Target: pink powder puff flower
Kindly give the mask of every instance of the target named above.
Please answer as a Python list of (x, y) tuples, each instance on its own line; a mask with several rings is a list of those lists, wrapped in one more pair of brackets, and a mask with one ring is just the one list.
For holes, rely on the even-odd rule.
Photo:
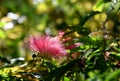
[(40, 37), (35, 36), (37, 37), (33, 36), (30, 38), (29, 44), (30, 42), (30, 48), (33, 50), (38, 52), (41, 57), (46, 58), (52, 58), (50, 57), (58, 58), (62, 56), (65, 56), (67, 53), (62, 43), (63, 42), (61, 42), (59, 37), (55, 37), (45, 36), (38, 36)]
[(106, 51), (104, 54), (105, 56), (105, 60), (109, 60), (109, 58), (110, 52)]
[(61, 30), (58, 32), (58, 36), (61, 37), (65, 34), (65, 32)]

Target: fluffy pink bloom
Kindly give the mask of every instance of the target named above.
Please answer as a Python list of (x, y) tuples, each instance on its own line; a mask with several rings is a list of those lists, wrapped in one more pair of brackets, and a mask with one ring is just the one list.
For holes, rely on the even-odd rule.
[(58, 33), (58, 36), (62, 37), (65, 33), (65, 31), (64, 33), (61, 29)]
[(45, 57), (49, 58), (53, 57), (58, 58), (62, 56), (65, 56), (67, 54), (66, 50), (65, 50), (63, 45), (62, 42), (61, 42), (59, 37), (55, 37), (45, 36), (41, 36), (37, 37), (33, 36), (32, 38), (31, 36), (29, 43), (30, 41), (30, 48), (34, 50), (35, 51), (37, 51), (40, 55), (41, 57)]

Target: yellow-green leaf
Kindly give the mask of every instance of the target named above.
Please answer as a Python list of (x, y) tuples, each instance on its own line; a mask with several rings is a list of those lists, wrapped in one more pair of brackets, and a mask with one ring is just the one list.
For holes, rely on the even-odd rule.
[(0, 30), (0, 38), (5, 39), (6, 36), (4, 31), (2, 30)]

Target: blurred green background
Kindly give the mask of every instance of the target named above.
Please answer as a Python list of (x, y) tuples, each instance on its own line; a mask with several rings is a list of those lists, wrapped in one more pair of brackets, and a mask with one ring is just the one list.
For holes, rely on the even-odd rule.
[[(66, 32), (70, 32), (72, 35), (70, 36), (76, 37), (80, 37), (85, 35), (98, 36), (100, 37), (102, 32), (101, 30), (103, 25), (102, 24), (106, 19), (107, 14), (103, 12), (105, 11), (109, 11), (109, 8), (104, 8), (107, 10), (103, 10), (103, 5), (109, 7), (107, 6), (111, 5), (110, 0), (0, 0), (0, 55), (9, 58), (13, 58), (21, 56), (26, 58), (28, 60), (31, 53), (28, 48), (26, 44), (27, 37), (28, 37), (31, 35), (39, 34), (56, 35), (58, 30), (62, 30)], [(108, 30), (112, 30), (114, 25), (112, 18), (109, 18), (108, 22), (106, 22), (106, 27)]]

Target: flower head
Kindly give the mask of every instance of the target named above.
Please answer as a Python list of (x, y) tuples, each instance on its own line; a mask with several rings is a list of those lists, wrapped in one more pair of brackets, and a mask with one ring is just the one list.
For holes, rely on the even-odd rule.
[(67, 54), (66, 50), (65, 50), (63, 45), (62, 42), (61, 42), (59, 37), (55, 37), (45, 36), (38, 36), (40, 37), (35, 36), (37, 37), (33, 36), (31, 37), (29, 43), (30, 41), (30, 48), (34, 50), (35, 51), (37, 51), (40, 55), (41, 57), (45, 57), (49, 58), (53, 57), (58, 58), (62, 56), (65, 56)]
[(61, 29), (58, 33), (58, 36), (62, 37), (65, 33), (65, 31), (64, 33)]

